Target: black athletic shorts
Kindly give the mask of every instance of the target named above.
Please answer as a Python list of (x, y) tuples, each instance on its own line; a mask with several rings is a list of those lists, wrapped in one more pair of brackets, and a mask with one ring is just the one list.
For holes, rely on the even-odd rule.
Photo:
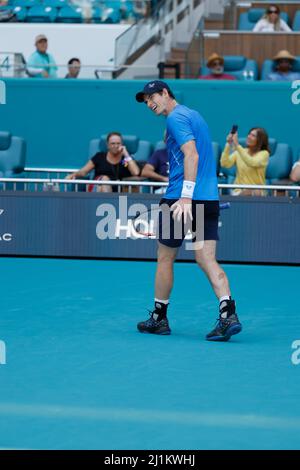
[[(192, 209), (193, 221), (188, 224), (193, 235), (192, 237), (192, 241), (219, 240), (218, 232), (219, 210), (219, 201), (208, 201), (192, 200)], [(177, 248), (181, 246), (185, 237), (188, 226), (184, 226), (183, 220), (179, 223), (173, 219), (173, 211), (169, 211), (169, 208), (179, 199), (167, 199), (163, 198), (160, 202), (160, 207), (162, 206), (166, 208), (159, 215), (158, 241), (167, 247)], [(202, 205), (201, 208), (197, 209), (197, 205)], [(162, 216), (168, 212), (168, 215)]]

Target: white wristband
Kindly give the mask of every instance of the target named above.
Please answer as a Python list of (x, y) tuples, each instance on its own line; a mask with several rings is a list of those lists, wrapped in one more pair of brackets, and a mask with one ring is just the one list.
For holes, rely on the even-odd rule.
[(128, 163), (134, 159), (130, 156), (126, 156), (125, 158), (124, 156), (124, 162), (127, 163)]
[(181, 198), (188, 198), (192, 199), (194, 191), (195, 186), (195, 182), (186, 180), (184, 180), (181, 194)]

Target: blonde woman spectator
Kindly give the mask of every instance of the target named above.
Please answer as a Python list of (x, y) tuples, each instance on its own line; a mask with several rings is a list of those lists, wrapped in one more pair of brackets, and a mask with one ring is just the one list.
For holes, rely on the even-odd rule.
[(291, 32), (290, 28), (284, 20), (280, 18), (280, 8), (276, 5), (270, 5), (267, 9), (265, 14), (256, 24), (252, 32)]
[[(236, 184), (259, 185), (266, 185), (266, 168), (268, 164), (270, 154), (269, 149), (268, 135), (263, 128), (256, 127), (249, 130), (245, 149), (238, 143), (238, 134), (229, 134), (227, 137), (227, 142), (221, 157), (220, 165), (226, 168), (231, 168), (232, 166), (236, 166), (236, 178), (234, 182)], [(258, 190), (250, 190), (234, 189), (232, 193), (233, 195), (237, 195), (241, 194), (246, 195), (265, 195), (264, 191)]]

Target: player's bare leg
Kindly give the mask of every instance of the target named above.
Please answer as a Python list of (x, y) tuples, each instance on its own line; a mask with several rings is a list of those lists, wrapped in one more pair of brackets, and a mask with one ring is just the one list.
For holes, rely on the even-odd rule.
[(171, 292), (173, 285), (173, 280), (174, 276), (173, 272), (174, 262), (176, 258), (177, 253), (177, 249), (168, 247), (158, 242), (158, 251), (157, 266), (155, 282), (155, 298), (168, 301), (170, 297)]
[(216, 326), (206, 337), (207, 340), (214, 341), (228, 341), (232, 335), (239, 333), (243, 329), (236, 314), (235, 307), (235, 302), (231, 297), (228, 279), (224, 271), (216, 260), (216, 240), (206, 240), (203, 245), (203, 248), (195, 251), (195, 258), (197, 263), (207, 276), (215, 293), (219, 300), (219, 318)]
[(167, 310), (170, 296), (173, 285), (173, 280), (174, 276), (173, 271), (174, 262), (176, 258), (177, 249), (168, 247), (158, 242), (158, 254), (156, 275), (155, 282), (155, 302), (154, 309), (151, 313), (151, 318), (138, 324), (138, 328), (140, 332), (163, 335), (167, 335), (171, 333), (167, 318)]
[(203, 245), (203, 248), (199, 250), (195, 250), (195, 258), (197, 263), (207, 276), (218, 299), (224, 296), (231, 296), (230, 291), (228, 279), (224, 271), (219, 264), (216, 259), (216, 240), (206, 240)]

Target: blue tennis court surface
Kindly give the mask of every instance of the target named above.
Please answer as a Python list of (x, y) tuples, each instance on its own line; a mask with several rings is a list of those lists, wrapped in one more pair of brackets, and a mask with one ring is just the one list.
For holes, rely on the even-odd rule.
[(204, 340), (205, 334), (210, 331), (217, 317), (217, 302), (206, 278), (194, 264), (176, 264), (175, 269), (175, 284), (169, 312), (172, 335), (166, 338), (137, 333), (136, 323), (146, 318), (152, 305), (155, 263), (133, 262), (32, 259), (5, 259), (1, 261), (1, 296), (0, 339), (6, 343), (6, 364), (0, 365), (0, 448), (45, 449), (295, 449), (300, 447), (300, 367), (292, 364), (292, 342), (300, 338), (299, 267), (226, 266), (244, 330), (228, 343), (211, 343)]

